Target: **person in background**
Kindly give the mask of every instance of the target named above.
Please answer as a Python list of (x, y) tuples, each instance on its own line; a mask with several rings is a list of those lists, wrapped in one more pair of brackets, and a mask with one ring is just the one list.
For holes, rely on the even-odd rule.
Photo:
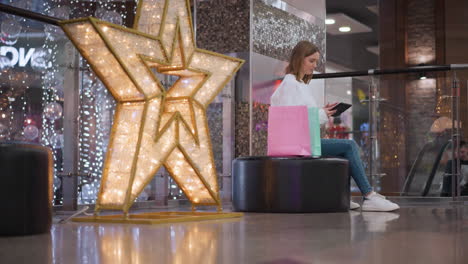
[[(459, 181), (461, 191), (460, 194), (462, 196), (468, 196), (468, 144), (464, 141), (460, 141), (460, 157), (461, 169), (460, 173), (461, 173)], [(443, 185), (441, 193), (441, 197), (447, 197), (452, 196), (452, 160), (448, 160), (445, 169), (445, 175), (443, 179)]]
[(343, 139), (348, 139), (349, 137), (348, 128), (342, 124), (341, 118), (339, 117), (334, 117), (333, 120), (333, 125), (328, 128), (327, 131), (328, 138)]
[[(286, 69), (286, 74), (283, 80), (271, 97), (271, 106), (297, 106), (304, 105), (310, 107), (319, 107), (318, 102), (322, 102), (324, 98), (314, 98), (313, 87), (310, 82), (320, 57), (320, 53), (317, 47), (309, 41), (300, 41), (293, 49), (290, 57), (289, 64)], [(339, 139), (321, 139), (322, 155), (339, 156), (348, 160), (352, 177), (359, 188), (364, 198), (362, 206), (362, 211), (380, 211), (385, 212), (397, 210), (399, 206), (374, 191), (370, 185), (365, 172), (362, 161), (359, 154), (359, 148), (353, 140)], [(319, 109), (319, 119), (321, 124), (325, 124), (335, 112), (333, 108), (337, 103), (332, 104), (327, 104)], [(358, 209), (360, 205), (351, 201), (350, 209)]]

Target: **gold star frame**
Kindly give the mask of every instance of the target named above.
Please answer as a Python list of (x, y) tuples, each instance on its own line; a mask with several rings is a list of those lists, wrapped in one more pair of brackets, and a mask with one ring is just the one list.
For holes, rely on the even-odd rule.
[[(102, 209), (122, 210), (127, 218), (130, 207), (161, 166), (165, 167), (192, 204), (192, 209), (199, 205), (214, 205), (221, 211), (221, 204), (206, 114), (206, 108), (244, 63), (243, 60), (196, 48), (192, 27), (189, 0), (139, 0), (133, 29), (98, 20), (92, 17), (65, 21), (60, 23), (62, 28), (116, 100), (117, 105), (96, 206), (96, 215)], [(180, 77), (167, 92), (153, 71)]]

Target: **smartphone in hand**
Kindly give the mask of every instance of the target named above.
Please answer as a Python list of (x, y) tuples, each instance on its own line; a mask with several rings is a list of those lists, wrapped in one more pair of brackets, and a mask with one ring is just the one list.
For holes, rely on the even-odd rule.
[(336, 112), (331, 116), (336, 117), (340, 115), (345, 111), (351, 107), (353, 105), (341, 102), (334, 107), (330, 110), (336, 110)]

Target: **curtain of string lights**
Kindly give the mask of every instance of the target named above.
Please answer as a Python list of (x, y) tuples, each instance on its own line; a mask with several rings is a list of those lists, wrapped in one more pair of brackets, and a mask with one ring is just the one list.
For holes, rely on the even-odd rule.
[[(88, 177), (80, 177), (78, 183), (78, 204), (94, 204), (99, 188), (99, 181), (104, 160), (104, 156), (107, 145), (115, 105), (112, 98), (103, 85), (91, 70), (84, 60), (80, 61), (81, 83), (79, 93), (80, 98), (79, 109), (79, 158), (78, 169), (81, 175), (88, 175)], [(49, 1), (45, 4), (45, 13), (51, 16), (64, 19), (93, 16), (103, 20), (122, 25), (126, 18), (127, 2), (95, 1), (85, 1), (73, 0), (59, 2)], [(43, 88), (43, 94), (44, 114), (48, 113), (47, 109), (54, 109), (57, 103), (57, 93), (60, 89), (53, 88), (59, 86), (64, 82), (57, 76), (64, 76), (56, 59), (62, 48), (68, 54), (67, 50), (74, 49), (69, 41), (65, 37), (61, 29), (55, 26), (45, 25), (45, 31), (48, 36), (43, 49), (51, 51), (51, 62), (52, 68), (44, 78), (45, 84)], [(53, 118), (43, 118), (43, 139), (45, 143), (54, 146), (58, 140), (63, 142), (62, 131), (57, 131)], [(58, 159), (61, 151), (61, 147), (55, 147), (54, 155)], [(60, 188), (60, 181), (57, 177), (55, 188)], [(66, 42), (64, 45), (62, 40)]]
[[(11, 15), (0, 13), (1, 19), (0, 48), (0, 140), (33, 142), (52, 147), (54, 159), (54, 205), (62, 205), (62, 191), (61, 176), (67, 173), (63, 171), (63, 154), (64, 138), (63, 134), (64, 96), (64, 76), (67, 66), (73, 58), (74, 48), (59, 27), (38, 22)], [(83, 59), (79, 68), (81, 83), (79, 93), (79, 161), (78, 168), (81, 174), (89, 177), (80, 177), (78, 183), (78, 204), (94, 203), (99, 189), (99, 182), (114, 112), (114, 100)], [(81, 0), (3, 0), (2, 3), (63, 19), (91, 16), (116, 24), (127, 24), (132, 22), (137, 1)]]
[[(0, 140), (32, 142), (52, 147), (54, 160), (54, 205), (63, 204), (62, 177), (69, 172), (63, 170), (64, 125), (64, 105), (65, 73), (74, 58), (74, 47), (59, 27), (0, 12), (0, 48)], [(79, 69), (72, 69), (80, 71), (79, 99), (78, 170), (80, 175), (78, 179), (78, 204), (94, 204), (99, 190), (100, 179), (114, 114), (115, 104), (113, 98), (85, 61), (80, 57)], [(116, 24), (131, 26), (138, 0), (111, 1), (107, 0), (0, 0), (0, 2), (24, 9), (62, 19), (68, 19), (91, 16)], [(169, 199), (186, 199), (182, 191), (170, 177), (167, 182)], [(160, 76), (166, 86), (170, 86), (175, 80), (168, 76)], [(148, 199), (151, 188), (147, 188), (138, 199), (143, 201)], [(165, 175), (166, 171), (162, 169), (158, 174)]]

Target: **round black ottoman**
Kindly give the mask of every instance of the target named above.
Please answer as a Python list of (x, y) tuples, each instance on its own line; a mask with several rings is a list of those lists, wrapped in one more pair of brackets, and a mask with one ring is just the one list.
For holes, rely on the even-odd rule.
[(24, 143), (0, 143), (0, 211), (2, 216), (0, 218), (0, 235), (22, 235), (35, 234), (49, 232), (51, 226), (52, 216), (52, 179), (53, 175), (52, 156), (50, 149), (39, 145)]
[(350, 181), (348, 171), (348, 161), (344, 159), (334, 158), (288, 157), (274, 157), (259, 156), (255, 157), (243, 157), (233, 160), (232, 184), (233, 188), (233, 206), (236, 211), (253, 212), (288, 213), (331, 212), (343, 212), (349, 210), (350, 196)]

